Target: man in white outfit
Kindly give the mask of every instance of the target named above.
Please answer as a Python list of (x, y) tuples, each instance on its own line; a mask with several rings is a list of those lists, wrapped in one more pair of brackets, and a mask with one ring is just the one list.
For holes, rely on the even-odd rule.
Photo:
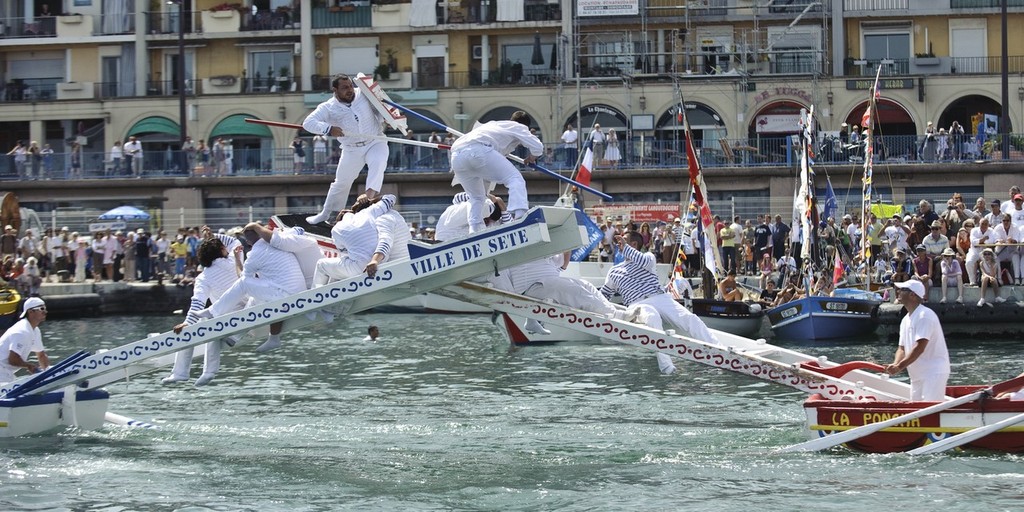
[(306, 219), (309, 223), (316, 224), (329, 220), (331, 212), (341, 210), (345, 207), (352, 184), (365, 164), (368, 168), (365, 194), (372, 199), (382, 189), (383, 177), (389, 154), (388, 143), (384, 140), (366, 136), (383, 136), (383, 118), (370, 102), (356, 87), (352, 79), (346, 75), (338, 74), (332, 81), (333, 97), (321, 104), (303, 121), (303, 128), (314, 134), (336, 137), (343, 150), (336, 169), (336, 179), (331, 184), (321, 212)]
[[(556, 303), (582, 310), (613, 317), (619, 312), (618, 308), (610, 302), (590, 283), (581, 279), (565, 277), (561, 275), (569, 260), (569, 252), (560, 254), (511, 267), (502, 273), (502, 278), (491, 280), (495, 287), (530, 297), (541, 299), (550, 299)], [(525, 327), (528, 332), (551, 334), (539, 321), (529, 319)]]
[[(200, 316), (209, 316), (216, 317), (231, 312), (234, 305), (248, 296), (258, 303), (280, 299), (306, 290), (306, 281), (296, 257), (293, 253), (274, 248), (263, 236), (268, 236), (269, 230), (258, 223), (250, 223), (243, 228), (243, 238), (252, 247), (243, 266), (242, 277), (231, 286), (207, 311), (201, 312)], [(277, 348), (281, 345), (280, 334), (282, 323), (278, 322), (270, 325), (270, 335), (265, 343), (256, 349), (257, 352), (265, 352)]]
[[(332, 238), (341, 256), (332, 258), (321, 258), (317, 264), (313, 282), (314, 287), (325, 285), (331, 281), (352, 277), (366, 272), (372, 277), (376, 272), (376, 268), (379, 263), (399, 258), (408, 258), (408, 244), (411, 239), (408, 226), (398, 213), (392, 211), (396, 201), (395, 195), (386, 194), (373, 203), (364, 196), (360, 197), (350, 211), (344, 211), (332, 230)], [(397, 219), (389, 213), (398, 215)]]
[(901, 321), (899, 333), (899, 346), (892, 364), (886, 366), (885, 371), (892, 376), (907, 370), (911, 379), (911, 401), (940, 401), (944, 400), (948, 378), (951, 370), (949, 356), (941, 325), (937, 315), (930, 309), (922, 305), (925, 294), (924, 285), (919, 281), (913, 279), (895, 284), (900, 299), (909, 312)]
[(485, 228), (484, 218), (485, 204), (487, 197), (488, 183), (501, 183), (509, 189), (508, 209), (516, 219), (523, 215), (528, 207), (528, 198), (525, 181), (520, 172), (504, 157), (522, 144), (531, 154), (524, 159), (527, 164), (533, 164), (543, 153), (543, 143), (529, 131), (530, 117), (526, 112), (516, 111), (509, 121), (491, 121), (480, 126), (459, 138), (452, 147), (450, 156), (452, 170), (455, 174), (455, 182), (460, 183), (470, 198), (470, 232), (477, 232)]
[[(470, 219), (469, 214), (470, 206), (469, 197), (466, 192), (460, 192), (453, 197), (452, 204), (439, 216), (434, 239), (439, 242), (452, 240), (469, 234)], [(504, 203), (499, 197), (489, 194), (486, 203), (486, 211), (485, 224), (501, 221), (505, 207)], [(507, 220), (512, 220), (510, 215)]]
[[(49, 360), (42, 342), (41, 332), (39, 326), (46, 318), (47, 313), (46, 306), (43, 300), (37, 297), (31, 297), (25, 301), (19, 321), (5, 331), (0, 338), (0, 384), (14, 381), (16, 372), (23, 368), (32, 374), (50, 367)], [(37, 353), (38, 364), (29, 361), (30, 353)]]
[[(653, 253), (642, 253), (638, 250), (643, 240), (638, 233), (632, 232), (628, 244), (623, 236), (617, 235), (613, 239), (625, 259), (611, 268), (600, 291), (605, 297), (609, 298), (617, 294), (621, 296), (626, 307), (637, 305), (651, 307), (658, 313), (647, 321), (647, 325), (659, 330), (663, 328), (663, 321), (667, 321), (688, 336), (707, 343), (718, 344), (717, 340), (703, 322), (694, 314), (686, 309), (661, 287), (656, 271), (656, 262)], [(676, 369), (667, 355), (658, 352), (659, 368), (665, 373), (671, 373)]]
[[(243, 268), (243, 250), (241, 242), (230, 236), (211, 233), (199, 246), (197, 252), (198, 260), (203, 269), (194, 281), (192, 297), (185, 321), (174, 326), (173, 331), (179, 334), (184, 328), (197, 323), (201, 319), (198, 313), (207, 306), (207, 301), (216, 302), (238, 280)], [(211, 341), (205, 345), (204, 365), (202, 375), (195, 381), (194, 386), (202, 386), (212, 381), (220, 367), (222, 345), (234, 346), (234, 341), (230, 339)], [(162, 380), (163, 384), (187, 381), (189, 376), (189, 368), (193, 355), (193, 347), (177, 352), (171, 375)], [(243, 299), (230, 306), (232, 312), (244, 308)]]

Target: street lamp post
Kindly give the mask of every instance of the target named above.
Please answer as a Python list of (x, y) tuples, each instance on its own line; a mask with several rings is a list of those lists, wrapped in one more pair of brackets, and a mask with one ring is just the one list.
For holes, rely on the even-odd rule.
[(187, 163), (188, 161), (184, 151), (184, 146), (187, 136), (186, 94), (185, 59), (184, 32), (184, 4), (183, 0), (167, 0), (168, 5), (178, 5), (178, 57), (176, 63), (177, 85), (179, 101), (179, 123), (180, 127), (179, 164), (180, 170), (183, 175), (188, 175)]

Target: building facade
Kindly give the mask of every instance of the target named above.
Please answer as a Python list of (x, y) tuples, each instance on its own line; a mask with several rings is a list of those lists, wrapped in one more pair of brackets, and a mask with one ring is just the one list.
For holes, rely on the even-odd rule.
[[(144, 144), (144, 169), (174, 176), (183, 133), (210, 146), (219, 138), (230, 142), (233, 173), (258, 177), (291, 168), (294, 131), (245, 123), (248, 118), (299, 123), (316, 104), (328, 97), (330, 77), (338, 73), (374, 75), (395, 100), (440, 123), (465, 132), (476, 122), (502, 118), (521, 108), (532, 115), (538, 135), (551, 147), (548, 164), (569, 166), (557, 142), (567, 124), (576, 125), (585, 139), (595, 123), (619, 133), (623, 168), (677, 168), (683, 164), (681, 110), (685, 110), (705, 166), (758, 166), (786, 169), (793, 165), (792, 141), (801, 112), (813, 107), (819, 132), (839, 138), (862, 122), (875, 74), (881, 70), (881, 90), (876, 117), (883, 157), (897, 166), (927, 159), (920, 140), (931, 121), (937, 131), (958, 122), (966, 130), (937, 161), (989, 159), (998, 149), (996, 135), (1024, 123), (1024, 55), (1003, 55), (999, 0), (632, 0), (609, 2), (598, 0), (238, 0), (0, 0), (0, 68), (3, 84), (0, 143), (12, 148), (18, 140), (35, 140), (56, 150), (57, 168), (68, 166), (69, 144), (80, 143), (84, 177), (110, 175), (109, 147), (134, 135)], [(198, 185), (207, 192), (145, 192), (197, 207), (246, 204), (244, 189)], [(726, 183), (718, 193), (738, 191), (760, 198), (777, 192), (765, 181)], [(309, 188), (284, 201), (290, 206), (312, 206), (322, 192)], [(1024, 22), (1024, 1), (1009, 0), (1008, 26)], [(684, 191), (661, 188), (641, 198), (678, 202)], [(412, 119), (410, 125), (421, 141), (438, 128)], [(852, 155), (837, 142), (834, 151), (818, 158), (847, 162)], [(1022, 48), (1024, 32), (1007, 33), (1009, 48)], [(1003, 99), (1000, 75), (1007, 69), (1010, 97)], [(0, 173), (12, 176), (11, 162), (4, 161)], [(1011, 136), (1015, 156), (1024, 146)]]

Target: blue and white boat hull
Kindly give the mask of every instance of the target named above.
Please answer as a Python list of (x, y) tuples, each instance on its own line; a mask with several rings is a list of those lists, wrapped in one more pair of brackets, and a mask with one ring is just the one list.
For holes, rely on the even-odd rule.
[(778, 338), (789, 341), (822, 340), (853, 337), (873, 332), (877, 326), (877, 311), (880, 301), (876, 300), (844, 297), (811, 296), (786, 303), (768, 311), (767, 315), (774, 335)]

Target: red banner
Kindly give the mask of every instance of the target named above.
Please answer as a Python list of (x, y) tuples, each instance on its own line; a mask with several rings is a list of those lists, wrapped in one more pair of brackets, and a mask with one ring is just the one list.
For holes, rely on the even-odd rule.
[(680, 216), (680, 204), (608, 204), (586, 209), (590, 215), (601, 221), (609, 217), (616, 221), (620, 217), (624, 221), (655, 224), (660, 221), (671, 222), (675, 218)]

